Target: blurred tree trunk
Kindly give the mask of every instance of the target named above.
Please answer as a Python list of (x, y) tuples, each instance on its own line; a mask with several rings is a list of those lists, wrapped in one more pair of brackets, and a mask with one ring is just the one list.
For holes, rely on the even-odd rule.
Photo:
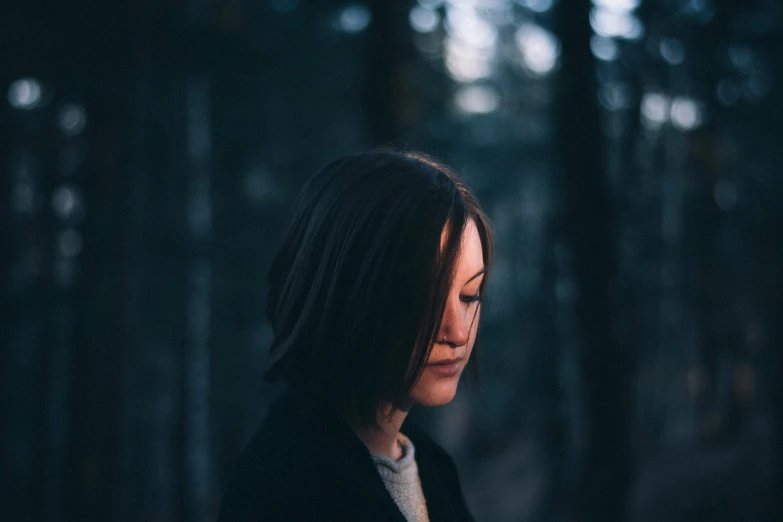
[(415, 110), (417, 91), (414, 84), (414, 77), (416, 54), (412, 41), (408, 15), (412, 2), (408, 0), (399, 1), (371, 0), (370, 5), (372, 14), (367, 43), (365, 97), (367, 132), (374, 146), (400, 139), (406, 124)]
[(612, 334), (610, 288), (615, 270), (612, 211), (604, 166), (604, 141), (596, 95), (596, 78), (594, 61), (590, 49), (589, 1), (579, 2), (561, 2), (558, 8), (559, 34), (562, 39), (562, 68), (560, 75), (558, 138), (563, 167), (564, 208), (563, 213), (564, 232), (573, 255), (574, 271), (578, 292), (576, 307), (581, 348), (581, 366), (586, 422), (585, 453), (582, 457), (583, 467), (577, 479), (571, 519), (583, 522), (618, 522), (625, 519), (630, 473), (629, 425), (630, 367), (627, 354)]
[[(772, 81), (776, 90), (768, 101), (769, 127), (772, 127), (768, 144), (776, 143), (777, 147), (771, 145), (769, 166), (777, 166), (777, 174), (771, 175), (769, 185), (772, 195), (767, 199), (778, 203), (766, 208), (772, 217), (761, 228), (758, 234), (757, 252), (761, 252), (762, 263), (757, 281), (760, 287), (768, 289), (764, 292), (769, 312), (767, 317), (768, 333), (765, 349), (771, 352), (772, 367), (768, 373), (770, 385), (768, 400), (771, 408), (772, 428), (775, 444), (773, 451), (773, 478), (770, 489), (771, 500), (762, 522), (770, 522), (781, 519), (783, 515), (783, 404), (783, 342), (783, 240), (783, 206), (779, 204), (783, 199), (783, 184), (780, 179), (780, 167), (783, 163), (783, 150), (780, 146), (783, 141), (783, 97), (780, 90), (783, 83), (783, 64), (778, 56), (778, 65), (772, 69)], [(766, 42), (770, 49), (780, 49), (783, 44), (783, 33), (778, 26)]]
[[(774, 420), (773, 431), (776, 445), (774, 455), (772, 491), (772, 500), (767, 514), (764, 520), (770, 522), (779, 518), (783, 512), (783, 495), (779, 492), (783, 491), (783, 380), (779, 378), (773, 380), (773, 387), (770, 399), (773, 410), (772, 415)], [(777, 350), (775, 365), (776, 370), (773, 374), (778, 376), (783, 375), (783, 355), (781, 355), (780, 348), (783, 344), (783, 283), (783, 279), (780, 275), (780, 268), (783, 264), (783, 248), (779, 239), (783, 234), (783, 219), (779, 219), (777, 225), (773, 228), (778, 230), (774, 235), (778, 238), (777, 247), (773, 255), (777, 261), (775, 264), (778, 268), (776, 291), (772, 292), (772, 302), (776, 303), (772, 317), (778, 319), (772, 322), (776, 327), (769, 337), (769, 345), (773, 350)]]

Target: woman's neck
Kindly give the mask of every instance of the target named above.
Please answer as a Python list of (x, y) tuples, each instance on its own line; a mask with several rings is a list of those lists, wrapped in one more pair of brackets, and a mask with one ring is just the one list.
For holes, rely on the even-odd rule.
[(397, 441), (400, 432), (401, 426), (409, 411), (403, 410), (394, 410), (393, 414), (388, 416), (388, 409), (385, 415), (381, 416), (379, 420), (379, 425), (381, 429), (376, 431), (372, 428), (355, 428), (354, 431), (357, 435), (367, 447), (371, 453), (375, 455), (384, 456), (393, 460), (397, 460), (402, 457), (402, 451)]

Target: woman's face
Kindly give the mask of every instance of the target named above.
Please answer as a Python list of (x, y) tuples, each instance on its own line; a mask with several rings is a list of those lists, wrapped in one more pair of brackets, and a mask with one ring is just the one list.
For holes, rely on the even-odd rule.
[(471, 219), (467, 223), (461, 239), (460, 255), (457, 260), (454, 282), (448, 296), (441, 327), (425, 368), (409, 395), (413, 403), (426, 406), (437, 406), (446, 404), (454, 398), (460, 377), (471, 354), (476, 337), (480, 315), (480, 302), (476, 301), (484, 275), (483, 252), (481, 240), (475, 222)]

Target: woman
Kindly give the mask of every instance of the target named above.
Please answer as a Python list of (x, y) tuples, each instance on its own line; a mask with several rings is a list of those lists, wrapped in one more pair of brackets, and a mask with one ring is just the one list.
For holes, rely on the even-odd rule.
[(489, 222), (473, 194), (449, 168), (419, 153), (378, 150), (347, 156), (330, 163), (310, 179), (297, 199), (286, 235), (268, 273), (269, 298), (267, 312), (274, 334), (265, 381), (286, 381), (288, 390), (272, 405), (262, 425), (244, 453), (222, 503), (221, 522), (268, 520), (406, 521), (472, 520), (462, 493), (455, 466), (444, 450), (412, 423), (402, 423), (414, 405), (438, 406), (452, 401), (464, 366), (476, 359), (475, 344), (482, 298), (490, 265), (492, 240)]

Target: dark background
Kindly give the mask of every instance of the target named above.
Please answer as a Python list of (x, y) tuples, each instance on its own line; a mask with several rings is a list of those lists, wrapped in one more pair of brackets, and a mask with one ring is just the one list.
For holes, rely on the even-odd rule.
[(278, 389), (261, 384), (260, 369), (271, 334), (264, 320), (265, 275), (294, 197), (306, 178), (332, 157), (378, 144), (397, 143), (431, 152), (454, 166), (478, 192), (497, 230), (497, 254), (482, 318), (482, 385), (462, 388), (453, 404), (415, 414), (456, 459), (470, 506), (480, 521), (767, 521), (783, 519), (781, 341), (783, 325), (783, 5), (773, 0), (371, 0), (351, 4), (334, 0), (144, 0), (123, 2), (30, 0), (3, 4), (0, 20), (1, 155), (0, 202), (0, 519), (11, 521), (212, 521), (232, 466)]

